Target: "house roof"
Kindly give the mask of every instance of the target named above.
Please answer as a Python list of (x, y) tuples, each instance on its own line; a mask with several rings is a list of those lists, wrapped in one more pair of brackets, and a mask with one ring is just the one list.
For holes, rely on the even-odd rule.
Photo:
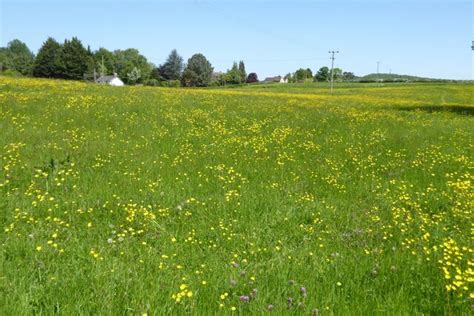
[(102, 76), (100, 77), (95, 81), (98, 83), (106, 83), (111, 82), (114, 78), (118, 78), (114, 75), (110, 75), (106, 76)]
[(273, 77), (269, 77), (265, 78), (264, 82), (273, 82), (278, 81), (278, 82), (280, 81), (282, 77), (280, 76), (277, 76)]

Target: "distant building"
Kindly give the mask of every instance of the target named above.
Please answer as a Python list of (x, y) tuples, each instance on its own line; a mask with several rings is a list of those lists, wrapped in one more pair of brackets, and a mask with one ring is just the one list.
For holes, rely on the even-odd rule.
[(280, 76), (276, 76), (274, 77), (269, 77), (265, 78), (264, 83), (288, 83), (288, 78)]
[(114, 73), (114, 75), (103, 76), (99, 77), (96, 81), (96, 83), (103, 84), (108, 84), (114, 86), (123, 86), (124, 84), (122, 80), (118, 77), (116, 73)]

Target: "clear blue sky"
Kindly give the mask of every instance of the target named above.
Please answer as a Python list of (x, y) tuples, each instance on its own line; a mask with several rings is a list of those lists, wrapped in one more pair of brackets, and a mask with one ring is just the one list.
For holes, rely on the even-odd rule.
[(340, 49), (336, 61), (336, 66), (359, 75), (376, 72), (376, 62), (380, 60), (380, 71), (440, 78), (473, 79), (473, 52), (470, 47), (474, 32), (473, 25), (474, 8), (471, 1), (439, 0), (357, 1), (279, 1), (275, 0), (231, 1), (205, 1), (97, 0), (69, 1), (37, 0), (0, 0), (0, 45), (4, 46), (11, 40), (17, 38), (23, 41), (36, 53), (44, 40), (50, 35), (59, 41), (76, 36), (93, 49), (104, 47), (110, 50), (135, 47), (152, 62), (158, 64), (163, 62), (171, 49), (176, 48), (186, 61), (193, 53), (201, 52), (210, 60), (216, 70), (224, 71), (231, 67), (232, 61), (245, 60), (247, 72), (256, 71), (261, 78), (295, 71), (299, 67), (315, 69), (330, 64), (328, 49)]

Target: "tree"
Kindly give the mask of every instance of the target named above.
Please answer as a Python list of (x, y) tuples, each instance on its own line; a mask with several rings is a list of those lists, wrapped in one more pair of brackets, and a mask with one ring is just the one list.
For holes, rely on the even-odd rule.
[(311, 71), (309, 69), (309, 74), (307, 69), (299, 68), (294, 74), (294, 79), (299, 82), (304, 82), (306, 79), (311, 78), (310, 73), (311, 75)]
[(33, 71), (33, 76), (38, 77), (53, 78), (61, 76), (61, 70), (58, 63), (60, 58), (62, 48), (60, 44), (53, 38), (49, 37), (43, 44), (37, 54), (34, 64)]
[(1, 64), (2, 62), (2, 68), (15, 70), (23, 75), (31, 75), (32, 73), (34, 61), (34, 55), (29, 49), (26, 44), (17, 39), (16, 39), (9, 42), (5, 50), (3, 50)]
[(170, 53), (165, 63), (159, 67), (162, 78), (166, 80), (179, 80), (181, 77), (183, 69), (183, 58), (177, 53), (176, 49), (173, 49)]
[(163, 79), (162, 74), (161, 76), (161, 71), (160, 67), (154, 67), (151, 72), (150, 74), (150, 78), (159, 81)]
[(343, 72), (342, 77), (343, 80), (347, 81), (354, 80), (355, 78), (355, 76), (353, 72)]
[(139, 81), (139, 80), (141, 77), (141, 71), (136, 67), (134, 67), (131, 72), (127, 74), (128, 81), (130, 84), (134, 84)]
[(329, 80), (329, 68), (325, 66), (320, 68), (314, 77), (314, 81), (320, 81), (318, 82), (327, 81)]
[(241, 81), (242, 83), (246, 81), (247, 74), (245, 69), (245, 65), (243, 61), (240, 61), (239, 64), (238, 69), (240, 73), (241, 77)]
[(246, 80), (247, 83), (253, 83), (258, 82), (258, 77), (256, 73), (254, 72), (251, 73), (250, 72)]
[(0, 47), (0, 72), (6, 70), (7, 68), (7, 48), (5, 47)]
[[(342, 69), (338, 68), (334, 68), (333, 71), (333, 80), (340, 80), (342, 77), (342, 73), (343, 73)], [(329, 71), (329, 79), (331, 79), (331, 71)]]
[(200, 87), (209, 85), (211, 80), (211, 76), (213, 71), (213, 67), (205, 57), (204, 55), (200, 54), (195, 54), (189, 59), (185, 69), (183, 73), (183, 85), (188, 86), (200, 86)]
[(58, 67), (60, 68), (61, 76), (66, 79), (74, 79), (78, 80), (83, 79), (88, 69), (88, 65), (90, 56), (87, 51), (82, 44), (80, 40), (74, 37), (70, 40), (65, 40), (61, 53)]
[(213, 86), (223, 86), (227, 83), (226, 82), (227, 77), (225, 73), (219, 72), (213, 72), (211, 76), (211, 80), (210, 85)]
[(193, 86), (197, 86), (198, 78), (198, 77), (197, 73), (186, 67), (183, 72), (182, 79), (181, 79), (183, 87), (184, 86), (190, 87)]
[(96, 67), (94, 59), (94, 55), (89, 45), (88, 44), (87, 51), (87, 68), (85, 76), (84, 74), (84, 79), (91, 80), (95, 80), (96, 71)]
[(233, 84), (239, 84), (243, 82), (242, 79), (242, 73), (237, 65), (236, 61), (235, 63), (234, 61), (232, 68), (226, 72), (225, 79), (226, 83)]
[[(130, 48), (125, 50), (115, 50), (113, 54), (114, 56), (114, 62), (113, 67), (120, 78), (123, 78), (127, 84), (141, 83), (150, 78), (151, 73), (154, 66), (151, 65), (143, 55), (141, 55), (137, 49)], [(133, 82), (129, 80), (128, 74), (132, 72), (135, 67), (140, 71), (140, 77), (137, 81)]]
[(102, 47), (93, 54), (94, 61), (95, 67), (97, 72), (98, 71), (100, 75), (106, 75), (111, 74), (115, 72), (114, 67), (115, 62), (114, 58), (114, 54), (110, 51)]
[(287, 73), (284, 78), (286, 78), (287, 79), (289, 83), (293, 83), (295, 82), (295, 78), (294, 77), (291, 73)]
[(313, 78), (313, 74), (310, 68), (307, 68), (306, 70), (307, 74), (307, 78)]

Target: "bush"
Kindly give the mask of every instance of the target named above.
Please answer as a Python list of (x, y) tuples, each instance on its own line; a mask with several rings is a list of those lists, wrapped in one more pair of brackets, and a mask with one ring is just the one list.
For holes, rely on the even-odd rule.
[(170, 80), (169, 82), (168, 80), (169, 86), (169, 87), (176, 88), (180, 87), (181, 83), (180, 84), (180, 80)]
[(22, 77), (22, 74), (19, 72), (13, 69), (8, 69), (1, 73), (2, 75), (10, 77)]
[(160, 82), (156, 79), (148, 79), (144, 81), (144, 85), (149, 86), (159, 86), (160, 84)]
[(159, 82), (159, 86), (164, 87), (168, 87), (175, 88), (180, 87), (180, 83), (181, 84), (179, 80), (169, 80), (167, 81), (163, 81)]

